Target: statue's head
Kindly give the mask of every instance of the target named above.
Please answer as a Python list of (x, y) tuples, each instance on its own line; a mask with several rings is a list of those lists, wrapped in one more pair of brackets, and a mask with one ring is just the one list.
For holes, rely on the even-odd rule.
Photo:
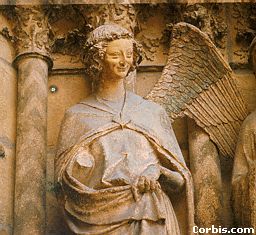
[[(127, 55), (129, 65), (129, 69), (126, 71), (124, 68), (125, 73), (125, 77), (130, 72), (136, 69), (137, 65), (141, 62), (141, 47), (134, 39), (133, 34), (129, 31), (115, 24), (107, 24), (100, 26), (91, 32), (85, 45), (84, 50), (84, 54), (83, 59), (85, 66), (85, 71), (87, 76), (89, 76), (92, 81), (96, 82), (100, 80), (108, 59), (112, 52), (108, 49), (120, 47), (120, 49), (127, 48), (131, 47), (132, 52), (130, 53), (128, 50)], [(132, 58), (128, 57), (131, 53)], [(112, 58), (116, 58), (113, 55)]]
[(255, 37), (252, 42), (249, 49), (249, 63), (255, 74), (256, 72), (256, 37)]

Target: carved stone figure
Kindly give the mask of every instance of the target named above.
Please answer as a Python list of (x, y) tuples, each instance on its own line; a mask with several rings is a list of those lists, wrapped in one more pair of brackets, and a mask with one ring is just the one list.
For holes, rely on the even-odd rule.
[[(256, 126), (256, 109), (245, 119), (241, 128), (236, 149), (235, 156), (232, 179), (232, 185), (233, 193), (232, 197), (233, 201), (233, 207), (236, 225), (240, 227), (252, 227), (256, 230), (256, 176), (255, 178), (256, 170), (256, 144), (255, 140)], [(254, 39), (250, 47), (250, 61), (253, 67), (254, 74), (256, 70), (255, 51), (256, 39)]]
[(188, 234), (192, 234), (193, 216), (193, 198), (191, 176), (186, 166), (165, 110), (157, 104), (142, 98), (125, 90), (124, 82), (128, 73), (135, 69), (141, 59), (139, 46), (129, 31), (114, 24), (108, 24), (96, 28), (89, 37), (85, 46), (85, 65), (87, 75), (92, 79), (93, 93), (83, 101), (67, 110), (62, 125), (59, 137), (59, 144), (55, 164), (56, 180), (61, 186), (62, 200), (66, 222), (72, 234), (143, 234), (180, 235), (180, 229), (170, 200), (169, 195), (185, 186), (187, 194)]

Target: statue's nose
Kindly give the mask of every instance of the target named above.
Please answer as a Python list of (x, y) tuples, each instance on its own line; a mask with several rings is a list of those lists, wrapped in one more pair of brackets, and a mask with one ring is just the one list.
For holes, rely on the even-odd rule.
[(121, 56), (119, 63), (120, 65), (124, 66), (125, 64), (125, 57), (123, 56)]
[(125, 53), (122, 53), (120, 57), (120, 59), (119, 64), (123, 66), (128, 62), (128, 59)]

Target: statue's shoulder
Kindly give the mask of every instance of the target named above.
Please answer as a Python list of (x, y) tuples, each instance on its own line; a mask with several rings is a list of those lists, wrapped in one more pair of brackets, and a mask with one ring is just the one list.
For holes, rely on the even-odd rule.
[(253, 131), (253, 133), (256, 129), (256, 110), (255, 110), (247, 116), (242, 125), (241, 129), (241, 133), (243, 133)]
[(161, 113), (165, 113), (165, 109), (160, 105), (152, 101), (146, 99), (134, 93), (130, 92), (129, 91), (129, 95), (134, 102), (135, 103), (139, 104), (140, 108), (145, 109), (150, 113), (155, 113), (153, 114)]
[(84, 112), (84, 106), (79, 103), (77, 104), (76, 104), (72, 106), (66, 110), (66, 114), (71, 115), (79, 114), (80, 113)]
[(95, 99), (93, 95), (90, 95), (80, 102), (79, 103), (72, 106), (66, 110), (65, 115), (70, 116), (84, 115), (88, 115), (93, 112), (93, 104), (95, 104)]
[(253, 112), (248, 115), (244, 121), (243, 126), (243, 128), (249, 129), (254, 128), (255, 130), (256, 126), (256, 110), (253, 111)]

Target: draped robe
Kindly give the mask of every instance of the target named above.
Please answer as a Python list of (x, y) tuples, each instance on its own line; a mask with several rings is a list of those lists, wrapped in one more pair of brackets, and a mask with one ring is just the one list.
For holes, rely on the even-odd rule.
[[(91, 235), (102, 234), (116, 235), (121, 234), (152, 234), (180, 235), (178, 223), (170, 201), (164, 189), (164, 185), (160, 185), (160, 178), (162, 174), (168, 179), (172, 171), (178, 172), (185, 179), (187, 202), (188, 234), (192, 234), (193, 219), (193, 191), (190, 173), (186, 166), (176, 139), (165, 111), (161, 106), (146, 100), (128, 91), (121, 112), (116, 111), (107, 103), (102, 103), (93, 95), (66, 111), (60, 132), (58, 149), (55, 164), (56, 180), (61, 186), (64, 197), (63, 204), (66, 221), (71, 231), (75, 234)], [(133, 184), (139, 176), (149, 175), (159, 182), (159, 189), (137, 194)]]
[(242, 126), (240, 131), (236, 149), (235, 156), (232, 178), (232, 194), (233, 208), (235, 217), (236, 225), (239, 227), (251, 227), (256, 229), (256, 111), (254, 111), (246, 118)]

